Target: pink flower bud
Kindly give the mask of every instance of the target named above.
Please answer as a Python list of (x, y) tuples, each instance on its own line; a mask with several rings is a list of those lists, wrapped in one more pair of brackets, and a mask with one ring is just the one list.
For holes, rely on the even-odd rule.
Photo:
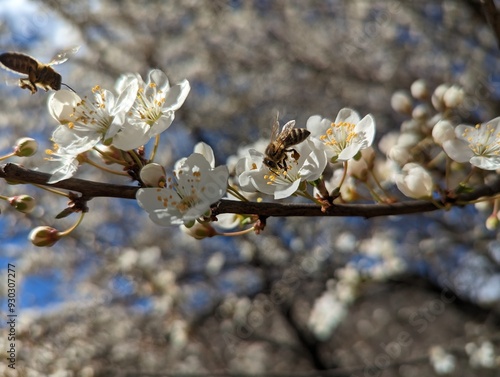
[(35, 154), (37, 150), (38, 144), (35, 140), (31, 138), (25, 137), (26, 138), (21, 138), (16, 141), (16, 144), (14, 148), (14, 152), (16, 156), (23, 157), (27, 157), (31, 156)]
[(207, 223), (203, 224), (196, 222), (193, 226), (189, 227), (184, 226), (186, 225), (181, 225), (180, 227), (183, 232), (188, 235), (198, 240), (209, 237), (213, 237), (213, 236), (217, 235), (217, 233), (213, 227), (209, 224)]
[(17, 195), (19, 196), (10, 197), (9, 200), (10, 205), (14, 207), (17, 211), (24, 213), (29, 213), (32, 211), (36, 204), (34, 198), (28, 195)]
[(47, 226), (40, 226), (35, 228), (30, 232), (29, 236), (29, 240), (36, 246), (42, 247), (43, 246), (51, 246), (55, 244), (61, 237), (60, 233), (57, 229)]

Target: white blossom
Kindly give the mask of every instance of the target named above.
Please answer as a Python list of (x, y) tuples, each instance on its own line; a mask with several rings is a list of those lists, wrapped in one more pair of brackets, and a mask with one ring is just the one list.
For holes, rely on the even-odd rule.
[(170, 127), (175, 117), (175, 111), (181, 107), (190, 91), (190, 86), (188, 81), (184, 79), (179, 83), (171, 87), (167, 76), (161, 70), (155, 69), (149, 72), (147, 83), (138, 75), (131, 74), (125, 75), (117, 82), (117, 89), (125, 87), (135, 80), (139, 81), (139, 87), (135, 101), (132, 106), (131, 111), (127, 114), (126, 123), (113, 139), (113, 144), (118, 148), (125, 150), (133, 149), (141, 146), (145, 144), (152, 138), (160, 134)]
[(474, 126), (460, 125), (455, 128), (456, 139), (447, 140), (443, 144), (443, 148), (449, 157), (454, 160), (461, 163), (468, 162), (474, 166), (487, 170), (495, 170), (500, 168), (500, 116), (487, 122)]
[(312, 136), (318, 138), (322, 143), (328, 157), (332, 162), (339, 161), (347, 161), (355, 157), (360, 150), (367, 148), (372, 144), (375, 133), (375, 119), (369, 114), (360, 120), (358, 113), (351, 109), (347, 108), (343, 108), (339, 112), (334, 122), (326, 118), (322, 119), (319, 115), (312, 116), (307, 120), (306, 127), (310, 131)]
[(142, 188), (138, 190), (136, 197), (140, 206), (148, 212), (151, 220), (160, 225), (180, 225), (195, 220), (208, 212), (210, 205), (221, 199), (226, 194), (227, 182), (229, 173), (226, 166), (212, 167), (210, 162), (200, 153), (193, 153), (187, 158), (183, 158), (176, 163), (174, 171), (174, 177), (167, 178), (166, 185), (162, 187)]
[(97, 86), (93, 88), (94, 100), (82, 99), (76, 93), (66, 90), (57, 91), (49, 100), (48, 105), (50, 114), (61, 124), (53, 133), (52, 140), (63, 148), (75, 155), (89, 150), (100, 142), (110, 144), (114, 136), (121, 128), (125, 121), (125, 115), (132, 105), (136, 97), (138, 85), (137, 80), (131, 80), (116, 97), (113, 93)]

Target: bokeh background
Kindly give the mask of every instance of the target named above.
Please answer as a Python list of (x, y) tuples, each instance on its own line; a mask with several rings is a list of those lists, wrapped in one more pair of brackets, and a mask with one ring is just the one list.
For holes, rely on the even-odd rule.
[[(16, 371), (0, 363), (0, 375), (53, 377), (263, 375), (296, 376), (432, 376), (445, 371), (452, 376), (496, 376), (499, 368), (500, 245), (497, 232), (485, 228), (486, 211), (472, 206), (437, 213), (366, 220), (356, 218), (270, 219), (264, 233), (232, 238), (192, 239), (177, 228), (161, 228), (152, 223), (133, 200), (96, 199), (89, 203), (90, 212), (76, 232), (51, 248), (34, 248), (27, 240), (28, 232), (37, 225), (69, 226), (74, 219), (54, 220), (67, 203), (39, 189), (23, 185), (10, 186), (1, 180), (0, 190), (3, 195), (30, 193), (41, 205), (31, 215), (21, 215), (3, 206), (0, 218), (0, 294), (3, 317), (5, 309), (7, 262), (16, 265), (18, 299), (17, 354)], [(187, 78), (192, 91), (162, 140), (160, 162), (170, 168), (177, 159), (191, 154), (194, 144), (202, 140), (214, 148), (217, 164), (223, 164), (242, 147), (269, 136), (271, 124), (278, 111), (283, 122), (294, 118), (302, 128), (310, 115), (318, 114), (333, 119), (341, 107), (351, 107), (363, 115), (371, 113), (377, 121), (377, 143), (383, 135), (398, 131), (407, 118), (391, 109), (391, 98), (395, 91), (408, 91), (414, 80), (425, 79), (431, 89), (443, 83), (461, 85), (467, 95), (455, 121), (474, 124), (499, 115), (500, 77), (497, 43), (477, 0), (429, 1), (308, 0), (202, 1), (66, 1), (4, 0), (0, 2), (0, 44), (2, 51), (23, 51), (46, 63), (61, 49), (81, 45), (79, 53), (57, 68), (64, 82), (83, 95), (97, 84), (110, 89), (121, 74), (136, 71), (145, 77), (150, 68), (162, 68), (173, 83)], [(43, 159), (55, 121), (47, 114), (47, 93), (31, 94), (7, 83), (16, 77), (4, 71), (5, 85), (0, 86), (0, 151), (7, 154), (16, 138), (28, 135), (40, 141), (40, 153), (22, 164), (35, 168)], [(83, 167), (76, 176), (87, 179), (132, 184)], [(2, 363), (7, 345), (5, 320), (2, 316), (0, 344)]]

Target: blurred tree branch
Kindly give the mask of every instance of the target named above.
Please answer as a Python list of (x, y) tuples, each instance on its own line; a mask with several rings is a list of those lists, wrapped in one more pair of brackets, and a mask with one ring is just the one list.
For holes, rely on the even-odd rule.
[(493, 32), (499, 48), (500, 48), (500, 14), (493, 0), (480, 0), (482, 5), (485, 17)]

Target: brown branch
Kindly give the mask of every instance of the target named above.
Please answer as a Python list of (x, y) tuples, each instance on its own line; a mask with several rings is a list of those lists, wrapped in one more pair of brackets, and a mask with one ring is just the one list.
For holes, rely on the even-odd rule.
[(242, 202), (226, 200), (220, 200), (212, 210), (212, 215), (216, 215), (224, 213), (249, 214), (257, 214), (261, 216), (286, 217), (294, 216), (311, 217), (329, 216), (342, 217), (346, 217), (350, 216), (372, 218), (370, 217), (410, 214), (433, 211), (440, 208), (427, 201), (410, 201), (391, 204), (335, 204), (329, 207), (324, 212), (320, 206), (313, 204), (302, 204), (266, 202)]
[(482, 5), (484, 14), (493, 32), (497, 42), (498, 47), (500, 48), (500, 13), (496, 7), (494, 0), (480, 0)]
[(130, 199), (135, 199), (135, 195), (138, 188), (130, 186), (96, 182), (74, 178), (67, 179), (53, 184), (47, 184), (51, 176), (51, 174), (34, 171), (12, 163), (10, 163), (0, 166), (0, 177), (10, 181), (15, 181), (21, 183), (44, 185), (50, 187), (63, 189), (82, 193), (83, 198), (89, 199), (96, 197), (110, 197)]
[[(263, 217), (289, 217), (293, 216), (308, 217), (331, 216), (341, 217), (350, 216), (370, 218), (372, 217), (421, 213), (438, 210), (447, 205), (462, 205), (482, 197), (490, 197), (500, 193), (500, 177), (497, 177), (494, 181), (487, 185), (482, 186), (470, 193), (458, 195), (454, 198), (449, 198), (438, 205), (428, 201), (420, 200), (405, 201), (392, 204), (335, 204), (323, 211), (321, 206), (313, 204), (278, 203), (274, 202), (246, 202), (227, 200), (221, 200), (213, 205), (211, 213), (215, 216), (225, 213), (248, 214), (254, 214)], [(47, 183), (51, 175), (27, 169), (15, 164), (7, 164), (0, 167), (0, 177), (10, 181), (16, 181), (22, 183), (44, 185), (72, 191), (80, 192), (85, 200), (89, 200), (95, 197), (111, 197), (129, 199), (134, 199), (138, 187), (95, 182), (81, 179), (72, 178), (49, 185)]]

